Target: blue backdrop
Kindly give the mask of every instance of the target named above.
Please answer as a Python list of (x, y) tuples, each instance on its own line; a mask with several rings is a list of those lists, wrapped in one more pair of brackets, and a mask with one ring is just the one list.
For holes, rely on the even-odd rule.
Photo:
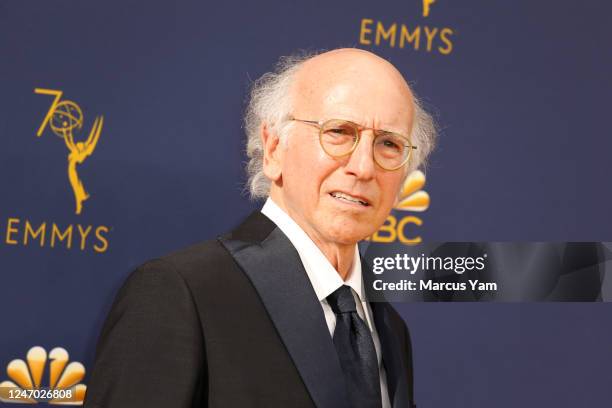
[[(351, 45), (373, 51), (395, 64), (436, 117), (441, 130), (440, 144), (431, 159), (425, 188), (432, 203), (407, 234), (435, 241), (567, 241), (571, 240), (612, 241), (611, 135), (609, 130), (612, 60), (608, 28), (612, 5), (604, 1), (531, 1), (439, 0), (299, 2), (264, 0), (258, 2), (130, 1), (83, 2), (58, 0), (43, 2), (0, 2), (0, 253), (2, 325), (0, 332), (0, 368), (16, 358), (24, 359), (31, 346), (64, 347), (73, 359), (91, 368), (98, 332), (118, 287), (132, 269), (144, 261), (227, 231), (261, 204), (250, 202), (243, 192), (245, 159), (242, 115), (250, 82), (271, 69), (278, 57), (302, 49), (317, 50)], [(553, 407), (597, 407), (609, 405), (612, 357), (611, 304), (550, 304), (397, 304), (414, 336), (417, 404), (421, 407)], [(74, 142), (85, 142), (98, 115), (105, 119), (94, 150), (75, 170), (89, 197), (76, 215), (75, 188), (69, 179), (69, 148), (48, 123), (37, 136), (55, 96), (35, 93), (36, 88), (63, 92), (57, 102), (72, 101), (82, 110), (82, 130), (73, 129)]]

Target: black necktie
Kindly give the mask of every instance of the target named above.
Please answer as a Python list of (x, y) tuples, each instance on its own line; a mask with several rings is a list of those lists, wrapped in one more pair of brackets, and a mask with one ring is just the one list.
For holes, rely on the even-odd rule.
[(382, 407), (378, 363), (374, 343), (368, 326), (357, 314), (355, 301), (350, 286), (343, 285), (326, 298), (337, 317), (335, 330), (333, 336), (333, 340), (345, 378), (352, 408), (378, 408)]

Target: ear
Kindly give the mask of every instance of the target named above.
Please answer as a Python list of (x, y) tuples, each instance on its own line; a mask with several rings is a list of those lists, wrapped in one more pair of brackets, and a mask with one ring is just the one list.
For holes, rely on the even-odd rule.
[(260, 136), (262, 141), (264, 157), (263, 158), (263, 170), (265, 175), (274, 182), (278, 181), (282, 175), (282, 163), (283, 153), (279, 135), (267, 123), (263, 123), (260, 130)]

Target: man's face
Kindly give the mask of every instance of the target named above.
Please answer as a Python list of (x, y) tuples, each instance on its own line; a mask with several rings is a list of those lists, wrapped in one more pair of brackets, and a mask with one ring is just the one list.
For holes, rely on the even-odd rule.
[[(272, 197), (277, 200), (280, 193), (282, 204), (289, 214), (315, 242), (322, 243), (353, 244), (374, 233), (384, 221), (395, 203), (398, 192), (407, 170), (405, 167), (394, 171), (384, 170), (374, 162), (372, 148), (374, 135), (370, 129), (362, 131), (359, 143), (351, 155), (339, 158), (330, 157), (320, 146), (317, 126), (294, 121), (290, 126), (285, 145), (280, 154), (280, 179), (273, 188)], [(385, 62), (372, 56), (353, 51), (320, 55), (321, 61), (311, 60), (300, 70), (293, 95), (294, 106), (293, 117), (301, 119), (319, 121), (334, 119), (346, 119), (365, 127), (393, 131), (409, 136), (413, 114), (412, 97), (408, 87), (397, 71)]]

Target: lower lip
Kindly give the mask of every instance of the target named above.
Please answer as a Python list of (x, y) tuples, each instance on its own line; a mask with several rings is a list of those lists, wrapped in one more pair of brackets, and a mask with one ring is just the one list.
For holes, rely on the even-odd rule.
[(358, 209), (365, 210), (371, 207), (370, 205), (366, 206), (362, 205), (363, 204), (353, 202), (340, 198), (335, 197), (329, 193), (329, 197), (333, 199), (335, 201), (340, 203), (351, 207), (352, 208)]

